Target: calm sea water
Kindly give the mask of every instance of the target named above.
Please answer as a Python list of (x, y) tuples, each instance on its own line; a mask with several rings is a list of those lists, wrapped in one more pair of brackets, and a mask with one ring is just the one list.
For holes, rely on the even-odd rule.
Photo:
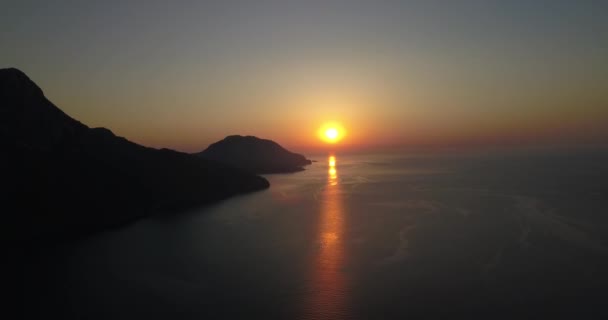
[(230, 199), (219, 204), (168, 217), (154, 217), (45, 252), (30, 265), (32, 306), (30, 312), (46, 318), (115, 319), (385, 319), (462, 317), (501, 318), (534, 315), (601, 317), (608, 294), (608, 158), (605, 152), (569, 152), (463, 156), (359, 155), (322, 155), (305, 171), (293, 174), (269, 175), (271, 189)]

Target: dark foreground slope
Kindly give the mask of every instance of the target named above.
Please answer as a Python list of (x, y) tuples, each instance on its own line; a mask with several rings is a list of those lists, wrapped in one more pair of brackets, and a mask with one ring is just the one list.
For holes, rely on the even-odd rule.
[(117, 136), (105, 128), (90, 128), (68, 116), (46, 99), (41, 89), (18, 69), (0, 69), (0, 76), (0, 165), (0, 186), (3, 217), (6, 226), (21, 242), (42, 237), (53, 237), (83, 233), (128, 221), (148, 214), (178, 210), (219, 200), (237, 194), (266, 188), (270, 185), (264, 178), (191, 155), (164, 149), (160, 150), (144, 147)]
[(222, 140), (212, 144), (198, 155), (204, 158), (221, 162), (255, 173), (261, 174), (266, 173), (279, 173), (294, 172), (304, 170), (303, 167), (312, 163), (302, 155), (291, 152), (287, 150), (274, 141), (259, 138), (252, 136), (231, 135)]

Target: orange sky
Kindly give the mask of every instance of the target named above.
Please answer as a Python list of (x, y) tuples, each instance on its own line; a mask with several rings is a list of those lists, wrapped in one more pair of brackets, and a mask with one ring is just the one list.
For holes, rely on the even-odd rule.
[(192, 152), (205, 149), (209, 144), (232, 134), (251, 135), (271, 139), (296, 150), (327, 150), (316, 130), (327, 121), (340, 121), (349, 133), (335, 148), (354, 150), (391, 148), (536, 144), (572, 144), (605, 143), (608, 139), (608, 40), (608, 21), (603, 14), (608, 4), (570, 1), (438, 2), (421, 1), (369, 3), (348, 6), (318, 1), (253, 3), (237, 2), (161, 4), (126, 1), (106, 2), (102, 5), (74, 3), (44, 7), (20, 2), (6, 9), (1, 34), (3, 67), (19, 67), (41, 86), (48, 98), (70, 115), (88, 125), (107, 127), (117, 134), (147, 146), (172, 148)]

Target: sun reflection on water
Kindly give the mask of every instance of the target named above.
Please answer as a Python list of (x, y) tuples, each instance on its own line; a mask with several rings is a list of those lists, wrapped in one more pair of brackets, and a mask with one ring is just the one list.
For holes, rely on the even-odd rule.
[(330, 168), (331, 169), (335, 169), (336, 161), (336, 160), (335, 156), (329, 156), (328, 163), (328, 164)]
[(310, 292), (311, 296), (306, 318), (315, 319), (343, 319), (348, 318), (346, 312), (346, 281), (344, 271), (345, 258), (344, 245), (344, 213), (338, 174), (336, 157), (332, 155), (328, 159), (328, 180), (321, 197), (321, 206), (317, 238), (319, 249), (314, 258)]

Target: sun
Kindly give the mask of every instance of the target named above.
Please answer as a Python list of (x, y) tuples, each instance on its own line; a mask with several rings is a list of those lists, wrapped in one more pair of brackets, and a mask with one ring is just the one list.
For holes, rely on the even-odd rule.
[(332, 127), (327, 129), (326, 128), (325, 135), (330, 141), (333, 140), (337, 139), (339, 133), (337, 129)]
[(346, 133), (345, 129), (340, 123), (334, 122), (327, 122), (320, 127), (318, 134), (320, 139), (327, 143), (334, 144), (342, 140)]

